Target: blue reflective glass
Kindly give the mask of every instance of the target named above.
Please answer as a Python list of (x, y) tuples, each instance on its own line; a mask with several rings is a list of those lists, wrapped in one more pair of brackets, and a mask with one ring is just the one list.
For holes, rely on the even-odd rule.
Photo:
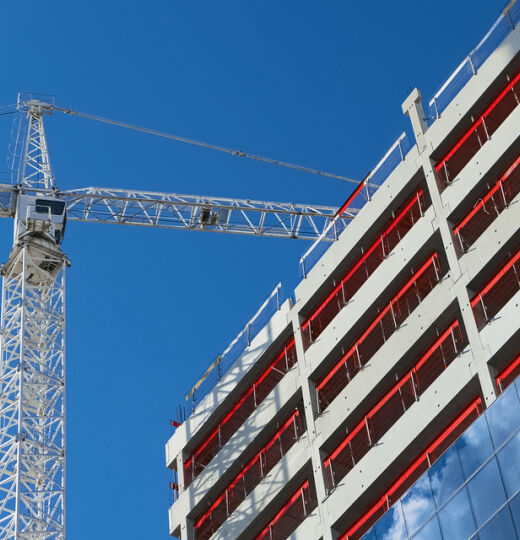
[(514, 438), (507, 443), (505, 447), (501, 449), (497, 455), (497, 457), (508, 497), (513, 496), (520, 488), (520, 431)]
[(435, 515), (417, 534), (412, 537), (412, 540), (442, 540), (440, 529), (437, 517)]
[(472, 515), (467, 493), (465, 486), (461, 491), (456, 494), (438, 513), (439, 520), (444, 540), (457, 540), (466, 539), (470, 537), (476, 529)]
[(518, 534), (520, 534), (520, 494), (513, 499), (509, 502), (509, 507), (510, 505), (511, 512)]
[(408, 534), (412, 534), (420, 528), (435, 511), (435, 506), (434, 504), (428, 475), (423, 475), (407, 492), (401, 499)]
[(520, 427), (520, 403), (515, 388), (512, 384), (489, 408), (486, 413), (491, 435), (496, 449)]
[(362, 536), (361, 540), (376, 540), (375, 529), (373, 526), (366, 534)]
[(509, 506), (506, 505), (490, 522), (483, 527), (478, 536), (479, 540), (498, 540), (502, 539), (513, 540), (517, 539), (517, 537), (511, 516)]
[(497, 462), (494, 457), (490, 462), (485, 465), (467, 484), (469, 494), (477, 525), (480, 526), (506, 501), (506, 497)]
[(377, 523), (375, 527), (376, 536), (377, 540), (394, 540), (397, 538), (407, 538), (407, 534), (400, 502), (391, 507), (388, 511)]
[(460, 436), (456, 443), (463, 471), (466, 478), (469, 478), (484, 461), (493, 454), (493, 447), (485, 416), (480, 416), (474, 423), (462, 436)]
[(463, 474), (461, 468), (459, 459), (456, 448), (453, 446), (445, 452), (429, 470), (429, 475), (433, 494), (437, 507), (443, 504), (464, 482)]

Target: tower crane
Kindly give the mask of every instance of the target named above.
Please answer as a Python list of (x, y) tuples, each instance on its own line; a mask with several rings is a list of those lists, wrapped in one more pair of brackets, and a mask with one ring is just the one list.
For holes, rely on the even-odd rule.
[[(0, 269), (3, 278), (1, 318), (0, 399), (0, 539), (62, 540), (66, 539), (66, 411), (65, 388), (65, 276), (69, 261), (61, 248), (68, 220), (288, 238), (314, 239), (320, 237), (338, 211), (335, 207), (247, 200), (89, 187), (82, 189), (62, 190), (57, 187), (52, 171), (42, 117), (55, 109), (54, 105), (37, 99), (30, 99), (18, 104), (17, 110), (23, 115), (26, 126), (16, 184), (0, 184), (0, 216), (14, 218), (13, 246), (7, 261)], [(336, 219), (352, 219), (357, 210), (349, 209)]]

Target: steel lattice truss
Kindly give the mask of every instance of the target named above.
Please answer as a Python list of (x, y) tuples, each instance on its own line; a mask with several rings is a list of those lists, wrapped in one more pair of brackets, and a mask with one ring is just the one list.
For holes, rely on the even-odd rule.
[[(65, 539), (64, 520), (65, 465), (64, 338), (64, 259), (58, 252), (54, 258), (31, 255), (32, 248), (27, 243), (17, 249), (10, 260), (3, 282), (1, 336), (0, 459), (0, 539)], [(61, 268), (58, 274), (50, 274), (41, 269), (48, 266)]]
[(28, 116), (29, 125), (27, 131), (23, 151), (24, 159), (21, 164), (19, 182), (27, 187), (34, 188), (42, 188), (49, 189), (54, 186), (54, 181), (52, 175), (43, 122), (41, 116), (42, 112), (42, 108), (38, 102), (33, 107), (31, 112)]
[[(201, 230), (225, 233), (253, 234), (261, 236), (299, 238), (316, 238), (322, 233), (334, 215), (337, 209), (333, 207), (301, 205), (302, 204), (269, 202), (136, 191), (92, 187), (79, 190), (64, 191), (60, 192), (61, 198), (67, 202), (67, 218), (73, 220), (118, 224), (150, 226), (186, 230)], [(353, 210), (346, 218), (352, 218), (357, 213)]]
[[(319, 238), (338, 210), (334, 207), (318, 206), (99, 188), (59, 191), (54, 185), (43, 124), (42, 114), (52, 112), (51, 105), (31, 99), (22, 107), (28, 123), (21, 149), (17, 185), (0, 184), (0, 216), (13, 217), (15, 225), (14, 245), (8, 261), (0, 269), (3, 280), (0, 362), (0, 540), (65, 540), (66, 467), (65, 416), (65, 270), (68, 262), (60, 247), (67, 218), (80, 221), (208, 231), (288, 238)], [(352, 219), (357, 212), (349, 209), (340, 219)], [(323, 240), (333, 241), (324, 235)]]

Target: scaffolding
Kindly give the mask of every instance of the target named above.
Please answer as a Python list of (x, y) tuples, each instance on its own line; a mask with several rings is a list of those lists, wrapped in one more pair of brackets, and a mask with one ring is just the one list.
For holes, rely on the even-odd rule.
[(486, 194), (475, 202), (472, 209), (453, 229), (453, 233), (456, 239), (455, 247), (459, 256), (465, 253), (491, 224), (510, 204), (520, 191), (520, 156), (518, 156), (505, 172), (488, 190)]
[(316, 500), (308, 480), (306, 480), (282, 507), (263, 530), (260, 534), (255, 537), (255, 540), (284, 540), (288, 538), (305, 519), (316, 506)]
[(420, 358), (411, 370), (401, 377), (395, 385), (379, 400), (346, 437), (326, 458), (323, 463), (326, 489), (330, 491), (336, 487), (338, 483), (382, 437), (409, 408), (418, 400), (420, 396), (451, 363), (465, 346), (466, 340), (457, 318), (442, 333)]
[(520, 355), (518, 355), (495, 377), (496, 382), (499, 393), (500, 394), (514, 381), (516, 377), (520, 375)]
[(412, 276), (401, 288), (391, 301), (380, 311), (378, 315), (328, 373), (316, 385), (318, 413), (322, 412), (339, 394), (351, 380), (383, 345), (412, 312), (427, 296), (441, 279), (443, 271), (436, 251), (417, 269), (413, 272)]
[(507, 118), (520, 102), (520, 71), (512, 79), (477, 119), (472, 121), (472, 125), (435, 166), (439, 188), (441, 192), (451, 183), (471, 159)]
[(422, 189), (420, 189), (398, 210), (366, 251), (361, 248), (360, 256), (345, 274), (338, 284), (329, 292), (325, 298), (312, 312), (302, 326), (302, 333), (304, 348), (307, 349), (317, 338), (339, 312), (351, 299), (413, 226), (420, 218), (427, 207)]
[(471, 300), (471, 305), (478, 329), (481, 330), (486, 324), (492, 320), (505, 305), (520, 289), (520, 248), (503, 266), (493, 277)]
[(216, 425), (209, 434), (188, 457), (184, 462), (185, 474), (185, 487), (189, 486), (194, 479), (201, 473), (223, 446), (227, 442), (293, 366), (297, 361), (294, 338), (291, 338), (277, 355), (273, 361), (260, 375)]
[(195, 536), (196, 540), (208, 540), (243, 501), (266, 476), (305, 432), (305, 424), (302, 404), (288, 417), (260, 451), (256, 454), (230, 483), (203, 514), (194, 520)]

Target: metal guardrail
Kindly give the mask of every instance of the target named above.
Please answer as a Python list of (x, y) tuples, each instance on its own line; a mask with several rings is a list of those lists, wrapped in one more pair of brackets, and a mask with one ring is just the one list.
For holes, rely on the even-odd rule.
[[(377, 190), (390, 175), (404, 158), (410, 150), (412, 146), (406, 133), (403, 132), (390, 148), (386, 154), (371, 172), (363, 181), (364, 185), (357, 196), (350, 201), (351, 205), (359, 210), (367, 204)], [(351, 220), (343, 219), (341, 214), (338, 214), (331, 222), (322, 234), (312, 245), (300, 259), (300, 273), (302, 278), (306, 278), (309, 272), (329, 248), (333, 242), (337, 240), (341, 234), (347, 227)], [(342, 206), (344, 212), (347, 209)]]
[(491, 55), (511, 32), (520, 21), (520, 2), (514, 0), (508, 4), (499, 18), (480, 42), (469, 54), (457, 68), (430, 101), (428, 105), (425, 109), (425, 114), (430, 125), (437, 120), (459, 92), (478, 71), (483, 64)]
[(186, 396), (187, 406), (181, 406), (179, 414), (180, 416), (179, 421), (182, 422), (191, 415), (207, 395), (222, 378), (253, 340), (266, 325), (272, 317), (280, 308), (285, 299), (281, 283), (279, 283), (272, 292), (256, 313), (245, 326), (225, 350), (208, 368), (189, 392)]

